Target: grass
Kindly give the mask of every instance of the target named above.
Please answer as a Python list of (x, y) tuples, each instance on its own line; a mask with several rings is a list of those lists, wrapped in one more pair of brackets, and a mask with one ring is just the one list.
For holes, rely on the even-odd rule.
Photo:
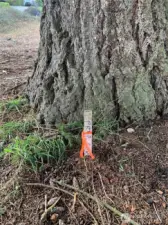
[(5, 124), (1, 125), (0, 130), (0, 140), (3, 141), (7, 142), (11, 139), (17, 136), (22, 136), (27, 135), (31, 132), (33, 128), (34, 122), (30, 121), (24, 122), (20, 122), (10, 121), (12, 122), (3, 123)]
[[(54, 138), (47, 138), (45, 136), (45, 128), (41, 127), (35, 127), (34, 121), (22, 121), (10, 121), (5, 123), (1, 125), (0, 130), (0, 141), (6, 144), (5, 147), (1, 153), (1, 158), (6, 154), (10, 156), (12, 162), (19, 165), (21, 161), (25, 165), (29, 166), (32, 170), (36, 172), (42, 169), (47, 164), (58, 164), (62, 162), (66, 159), (67, 155), (67, 149), (73, 149), (74, 147), (80, 151), (81, 139), (81, 134), (83, 127), (83, 122), (76, 122), (65, 124), (60, 124), (55, 128), (51, 129), (47, 129), (47, 136), (49, 131), (49, 137), (50, 137), (50, 131)], [(93, 138), (94, 142), (99, 142), (105, 139), (109, 135), (114, 133), (118, 127), (118, 121), (113, 121), (99, 120), (94, 123), (93, 128)], [(21, 97), (17, 99), (12, 99), (5, 102), (0, 102), (0, 114), (7, 113), (23, 113), (23, 108), (27, 105), (27, 101)]]
[(41, 13), (42, 11), (43, 7), (39, 6), (38, 9)]
[(17, 110), (18, 111), (25, 105), (27, 104), (27, 100), (22, 98), (17, 98), (19, 99), (14, 99), (4, 102), (0, 102), (0, 113), (3, 111), (9, 112)]
[(26, 13), (21, 12), (10, 7), (0, 7), (0, 32), (4, 33), (5, 32), (9, 31), (9, 30), (17, 28), (19, 22), (29, 21), (33, 21), (34, 18)]
[[(50, 139), (42, 137), (39, 133), (33, 134), (28, 134), (28, 131), (32, 128), (32, 124), (25, 123), (24, 127), (22, 123), (11, 122), (3, 125), (2, 130), (4, 130), (4, 138), (10, 137), (10, 143), (6, 146), (1, 154), (1, 157), (7, 154), (10, 155), (12, 162), (19, 165), (22, 161), (24, 165), (28, 165), (32, 170), (36, 172), (42, 169), (46, 165), (44, 164), (60, 163), (65, 160), (66, 156), (66, 149), (72, 149), (77, 140), (79, 136), (77, 134), (73, 134), (68, 130), (74, 128), (75, 124), (70, 124), (66, 126), (60, 125), (58, 127), (55, 131), (57, 134), (56, 138)], [(22, 132), (23, 137), (18, 137), (17, 134)]]
[[(46, 165), (44, 164), (61, 163), (66, 157), (66, 152), (67, 148), (72, 149), (74, 145), (78, 139), (80, 131), (82, 125), (78, 123), (66, 124), (68, 125), (62, 124), (58, 125), (58, 127), (54, 129), (47, 129), (47, 132), (54, 132), (55, 138), (50, 139), (48, 138), (44, 138), (43, 135), (45, 136), (45, 128), (41, 127), (35, 127), (34, 121), (11, 121), (3, 123), (0, 128), (0, 142), (5, 143), (5, 148), (3, 144), (3, 149), (1, 153), (1, 157), (4, 157), (6, 155), (10, 156), (12, 162), (19, 165), (21, 161), (24, 165), (28, 165), (33, 171), (38, 171), (42, 169)], [(23, 113), (23, 109), (27, 104), (27, 100), (20, 98), (18, 99), (14, 99), (4, 102), (0, 102), (0, 110), (1, 114), (7, 113), (11, 112), (16, 114)]]
[(5, 2), (0, 2), (0, 8), (6, 8), (10, 7), (9, 3)]
[[(3, 155), (10, 154), (12, 162), (19, 165), (22, 161), (24, 165), (28, 165), (32, 170), (36, 172), (42, 169), (46, 164), (59, 163), (63, 162), (67, 156), (67, 149), (73, 149), (74, 145), (80, 150), (80, 144), (81, 140), (80, 136), (82, 129), (83, 125), (79, 122), (66, 124), (60, 124), (55, 130), (56, 134), (57, 132), (56, 138), (52, 139), (48, 139), (41, 136), (40, 133), (32, 134), (29, 133), (33, 126), (30, 122), (25, 123), (21, 122), (10, 122), (4, 124), (1, 129), (4, 133), (0, 135), (2, 135), (3, 139), (10, 139), (11, 143), (7, 146), (5, 148), (1, 156)], [(95, 140), (102, 141), (105, 137), (107, 135), (114, 133), (114, 129), (117, 125), (116, 121), (109, 122), (103, 121), (94, 125), (95, 132), (94, 136)], [(17, 136), (21, 133), (22, 135), (21, 137)]]
[(58, 163), (62, 162), (65, 158), (66, 145), (65, 144), (62, 138), (63, 137), (58, 137), (57, 139), (49, 140), (43, 138), (37, 135), (31, 135), (24, 138), (26, 139), (21, 139), (17, 137), (13, 140), (13, 142), (7, 146), (4, 150), (4, 154), (10, 154), (12, 162), (18, 164), (21, 162), (31, 167), (32, 170), (35, 171), (41, 170), (44, 166), (45, 164)]
[(116, 133), (119, 127), (119, 124), (117, 120), (103, 120), (103, 119), (98, 121), (93, 125), (93, 129), (94, 137), (93, 137), (95, 141), (101, 141), (106, 138), (106, 137), (115, 133)]

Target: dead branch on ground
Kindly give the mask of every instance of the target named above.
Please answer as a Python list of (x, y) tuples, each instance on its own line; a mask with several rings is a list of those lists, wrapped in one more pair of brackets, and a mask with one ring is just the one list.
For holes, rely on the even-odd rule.
[[(73, 190), (74, 190), (79, 193), (84, 195), (88, 198), (91, 199), (97, 203), (101, 206), (102, 206), (114, 213), (116, 215), (120, 216), (120, 218), (127, 220), (130, 224), (135, 225), (140, 225), (128, 217), (129, 216), (125, 214), (120, 212), (120, 211), (113, 207), (108, 204), (109, 203), (104, 202), (97, 198), (84, 191), (83, 191), (72, 186), (58, 181), (53, 181), (60, 186)], [(30, 186), (36, 186), (46, 188), (55, 189), (53, 190), (58, 190), (72, 196), (72, 193), (62, 188), (48, 185), (43, 184), (39, 183), (28, 183), (25, 185)]]

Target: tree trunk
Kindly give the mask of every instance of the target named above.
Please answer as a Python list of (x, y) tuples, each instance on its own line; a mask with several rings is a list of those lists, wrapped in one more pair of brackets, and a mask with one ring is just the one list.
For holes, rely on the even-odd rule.
[(33, 75), (28, 82), (27, 92), (31, 103), (37, 110), (39, 117), (40, 123), (53, 124), (62, 121), (73, 121), (82, 119), (84, 109), (92, 109), (94, 113), (95, 118), (100, 117), (109, 120), (116, 118), (127, 123), (135, 121), (142, 121), (155, 118), (158, 115), (162, 116), (168, 112), (168, 40), (166, 36), (167, 29), (166, 10), (166, 0), (44, 0), (43, 13), (41, 19), (41, 38), (38, 56)]

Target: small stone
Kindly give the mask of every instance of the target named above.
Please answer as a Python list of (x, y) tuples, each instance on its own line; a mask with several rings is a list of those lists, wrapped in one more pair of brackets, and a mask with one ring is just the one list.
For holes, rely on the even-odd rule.
[(134, 133), (136, 131), (132, 128), (128, 128), (127, 131), (129, 133)]
[(147, 203), (150, 205), (152, 205), (154, 202), (152, 198), (148, 198), (150, 199), (147, 199)]
[(166, 149), (168, 149), (168, 142), (166, 145)]
[(125, 192), (125, 193), (129, 193), (129, 188), (126, 184), (123, 188)]
[(64, 224), (63, 220), (60, 219), (59, 221), (59, 225), (65, 225), (65, 222)]
[(60, 214), (64, 212), (65, 210), (65, 208), (60, 206), (61, 207), (54, 207), (51, 212), (53, 213)]

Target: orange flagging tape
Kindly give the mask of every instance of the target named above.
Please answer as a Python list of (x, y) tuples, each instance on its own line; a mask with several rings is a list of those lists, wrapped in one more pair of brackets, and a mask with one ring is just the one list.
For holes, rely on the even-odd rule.
[(87, 142), (86, 137), (85, 135), (92, 134), (92, 132), (91, 131), (85, 132), (83, 130), (82, 135), (82, 146), (80, 152), (80, 158), (84, 158), (84, 151), (87, 151), (92, 159), (95, 159), (95, 156), (93, 155), (91, 150)]

